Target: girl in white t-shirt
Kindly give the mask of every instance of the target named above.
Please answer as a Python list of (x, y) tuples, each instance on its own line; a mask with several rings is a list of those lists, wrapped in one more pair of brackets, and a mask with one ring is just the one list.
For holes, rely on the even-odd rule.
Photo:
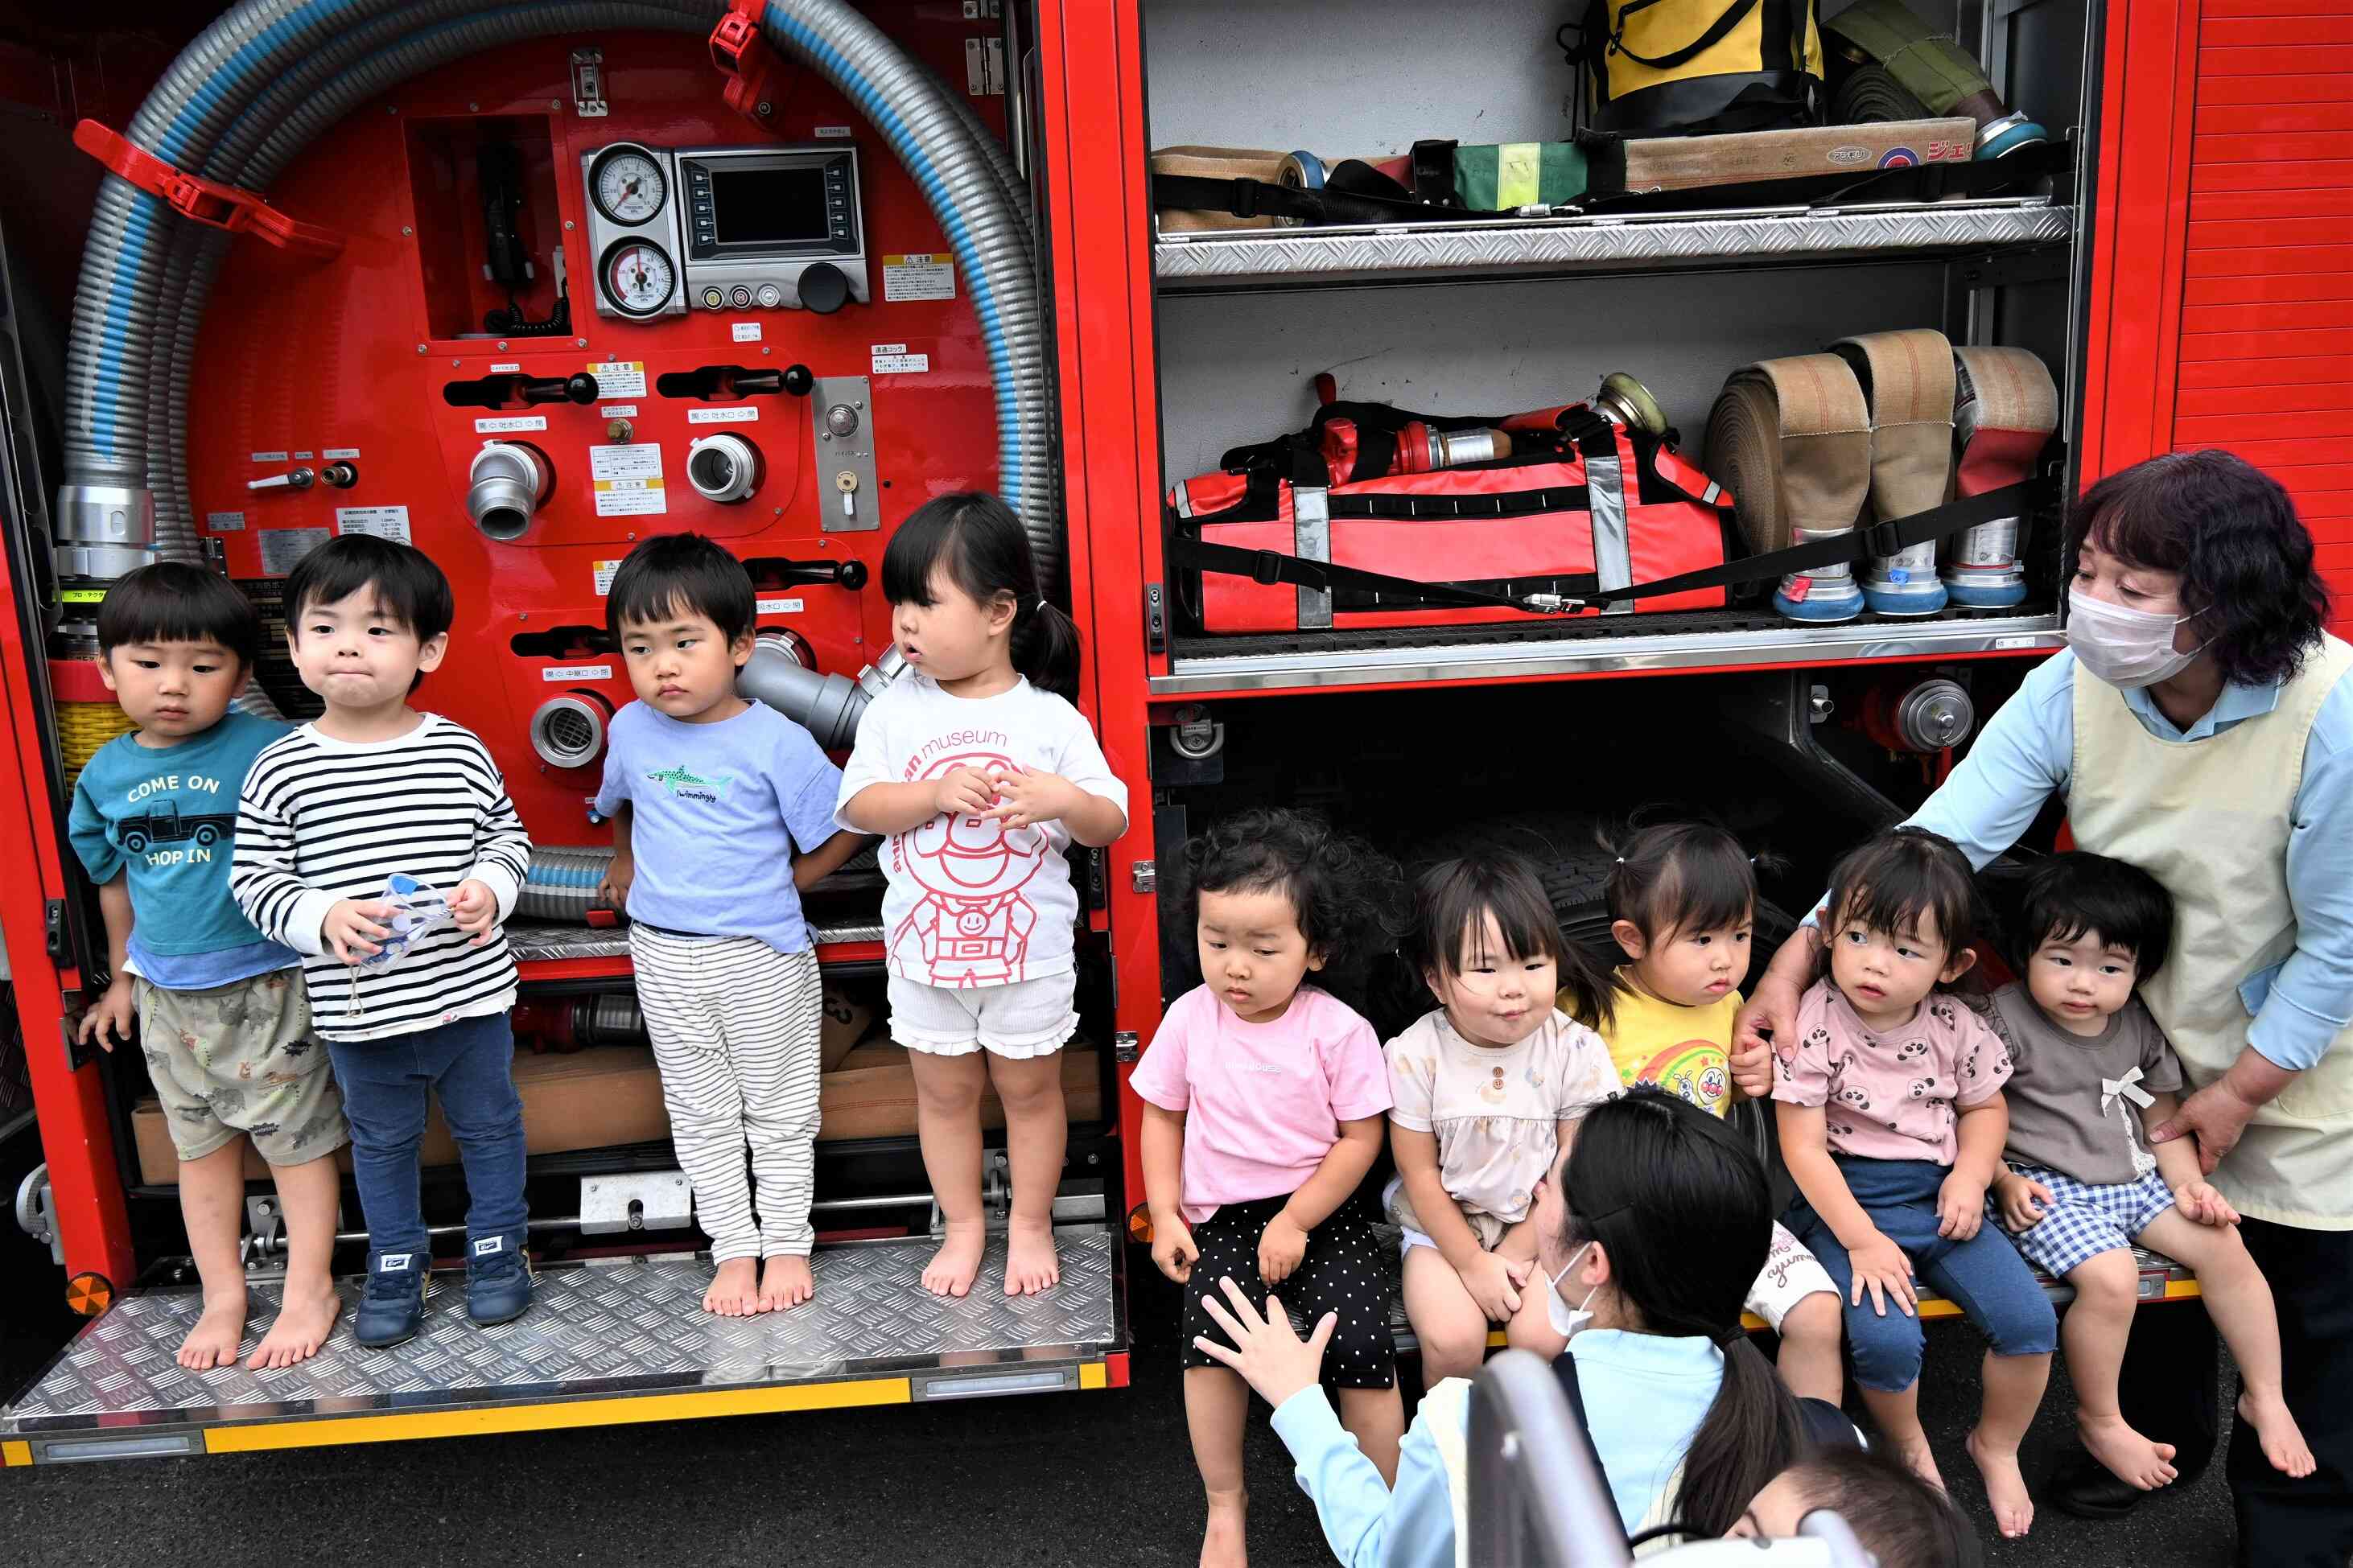
[(1075, 1031), (1073, 951), (1079, 904), (1064, 856), (1069, 846), (1106, 846), (1127, 830), (1127, 794), (1068, 694), (1075, 690), (1079, 634), (1066, 616), (1040, 597), (1030, 546), (1018, 517), (996, 496), (965, 492), (935, 497), (902, 522), (886, 549), (880, 574), (906, 670), (865, 710), (839, 792), (837, 819), (842, 827), (887, 836), (883, 909), (892, 1037), (912, 1053), (922, 1152), (946, 1233), (922, 1281), (935, 1295), (965, 1296), (983, 1258), (981, 1095), (992, 1085), (1005, 1110), (1012, 1191), (1003, 1292), (1009, 1296), (1042, 1293), (1060, 1279), (1050, 1222), (1067, 1136), (1058, 1051)]
[(1527, 1221), (1534, 1190), (1571, 1135), (1574, 1117), (1620, 1088), (1608, 1047), (1592, 1026), (1603, 1021), (1609, 983), (1596, 964), (1566, 942), (1535, 868), (1518, 855), (1490, 851), (1439, 864), (1422, 876), (1417, 889), (1417, 933), (1409, 957), (1440, 1005), (1387, 1045), (1392, 1150), (1398, 1174), (1384, 1194), (1389, 1217), (1404, 1228), (1403, 1295), (1421, 1351), (1424, 1384), (1475, 1374), (1483, 1360), (1491, 1321), (1504, 1321), (1508, 1343), (1552, 1358), (1567, 1341), (1551, 1321), (1549, 1288), (1528, 1288), (1536, 1240)]

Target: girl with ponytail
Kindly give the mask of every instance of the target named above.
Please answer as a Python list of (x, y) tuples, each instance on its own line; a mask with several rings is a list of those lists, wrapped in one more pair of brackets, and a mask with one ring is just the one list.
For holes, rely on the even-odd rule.
[[(1538, 1270), (1529, 1288), (1544, 1293), (1555, 1329), (1569, 1337), (1562, 1379), (1575, 1386), (1622, 1523), (1630, 1534), (1672, 1524), (1684, 1534), (1715, 1537), (1735, 1528), (1758, 1491), (1810, 1449), (1810, 1433), (1852, 1427), (1823, 1421), (1787, 1392), (1742, 1328), (1743, 1304), (1771, 1243), (1770, 1186), (1754, 1149), (1719, 1118), (1647, 1085), (1588, 1110), (1535, 1198)], [(1275, 1406), (1273, 1418), (1339, 1561), (1361, 1568), (1440, 1568), (1456, 1563), (1456, 1510), (1468, 1493), (1464, 1458), (1468, 1384), (1451, 1379), (1430, 1390), (1402, 1443), (1393, 1490), (1344, 1435), (1316, 1382), (1329, 1317), (1302, 1343), (1275, 1301), (1261, 1317), (1234, 1292), (1215, 1315), (1240, 1350), (1204, 1336), (1195, 1344), (1237, 1369)]]
[(992, 494), (957, 493), (933, 498), (899, 526), (882, 557), (881, 582), (905, 669), (864, 711), (835, 805), (839, 826), (889, 837), (881, 857), (891, 1037), (912, 1053), (923, 1159), (944, 1217), (945, 1240), (922, 1278), (935, 1295), (963, 1298), (972, 1288), (984, 1255), (980, 1098), (992, 1086), (1005, 1109), (1012, 1191), (1003, 1293), (1040, 1294), (1060, 1279), (1050, 1219), (1067, 1136), (1058, 1051), (1075, 1031), (1073, 952), (1079, 905), (1065, 857), (1071, 846), (1105, 846), (1126, 832), (1128, 798), (1086, 721), (1067, 699), (1077, 690), (1079, 637), (1068, 616), (1043, 600), (1027, 536), (1011, 509)]

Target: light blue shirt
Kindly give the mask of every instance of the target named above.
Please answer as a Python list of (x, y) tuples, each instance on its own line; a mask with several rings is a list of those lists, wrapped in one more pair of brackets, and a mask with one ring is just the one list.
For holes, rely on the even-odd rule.
[[(1402, 1440), (1395, 1489), (1384, 1487), (1377, 1470), (1342, 1426), (1320, 1386), (1291, 1395), (1273, 1414), (1272, 1426), (1295, 1459), (1297, 1483), (1314, 1503), (1328, 1542), (1337, 1561), (1350, 1568), (1452, 1568), (1456, 1556), (1451, 1482), (1423, 1414), (1419, 1413)], [(1623, 1523), (1630, 1533), (1673, 1476), (1721, 1386), (1724, 1353), (1709, 1340), (1590, 1329), (1570, 1341), (1590, 1431)]]
[[(2309, 733), (2284, 868), (2287, 895), (2297, 921), (2296, 947), (2274, 976), (2248, 1032), (2248, 1043), (2267, 1060), (2293, 1071), (2312, 1068), (2353, 1018), (2353, 679), (2344, 679), (2323, 699)], [(2073, 753), (2075, 656), (2063, 649), (2030, 673), (2016, 694), (1993, 715), (1963, 761), (1909, 822), (1952, 839), (1980, 869), (2013, 846), (2052, 795), (2070, 787)], [(2152, 738), (2179, 744), (2200, 741), (2274, 711), (2281, 692), (2274, 686), (2226, 686), (2212, 709), (2185, 731), (2175, 728), (2146, 689), (2123, 692), (2127, 707)]]
[(811, 852), (834, 836), (833, 805), (841, 775), (806, 729), (760, 702), (714, 723), (681, 721), (638, 701), (622, 709), (611, 721), (604, 779), (595, 809), (609, 817), (625, 800), (632, 805), (631, 847), (636, 874), (627, 900), (629, 919), (698, 936), (756, 936), (782, 953), (799, 952), (811, 945), (793, 878), (792, 851)]

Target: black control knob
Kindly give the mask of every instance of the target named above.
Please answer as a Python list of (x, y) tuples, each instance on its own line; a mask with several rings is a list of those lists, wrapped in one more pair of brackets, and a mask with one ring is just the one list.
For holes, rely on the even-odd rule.
[(849, 299), (849, 287), (846, 275), (837, 267), (828, 262), (817, 262), (807, 267), (799, 276), (798, 289), (802, 306), (816, 313), (829, 314), (838, 310)]
[(599, 386), (594, 376), (585, 372), (562, 379), (551, 377), (527, 380), (519, 387), (519, 396), (527, 405), (564, 402), (584, 405), (596, 402), (599, 395)]
[(796, 396), (807, 396), (813, 388), (815, 377), (809, 368), (803, 364), (797, 363), (786, 368), (782, 374), (782, 386), (785, 391)]

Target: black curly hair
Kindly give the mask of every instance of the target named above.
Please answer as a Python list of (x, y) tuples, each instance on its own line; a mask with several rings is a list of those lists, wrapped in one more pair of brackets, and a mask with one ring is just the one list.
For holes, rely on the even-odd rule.
[(2066, 569), (2072, 580), (2084, 540), (2129, 564), (2179, 574), (2185, 612), (2193, 613), (2220, 673), (2231, 684), (2270, 685), (2295, 674), (2320, 641), (2331, 604), (2329, 590), (2316, 571), (2315, 544), (2282, 483), (2233, 454), (2212, 449), (2158, 456), (2105, 478), (2084, 493), (2071, 510), (2066, 529)]
[(1190, 838), (1184, 847), (1181, 892), (1172, 905), (1182, 926), (1168, 932), (1173, 952), (1192, 953), (1202, 892), (1281, 892), (1289, 899), (1308, 949), (1324, 962), (1314, 984), (1347, 1000), (1358, 999), (1373, 964), (1394, 954), (1407, 927), (1404, 877), (1397, 862), (1356, 836), (1339, 830), (1315, 812), (1286, 808), (1255, 808), (1224, 818)]

